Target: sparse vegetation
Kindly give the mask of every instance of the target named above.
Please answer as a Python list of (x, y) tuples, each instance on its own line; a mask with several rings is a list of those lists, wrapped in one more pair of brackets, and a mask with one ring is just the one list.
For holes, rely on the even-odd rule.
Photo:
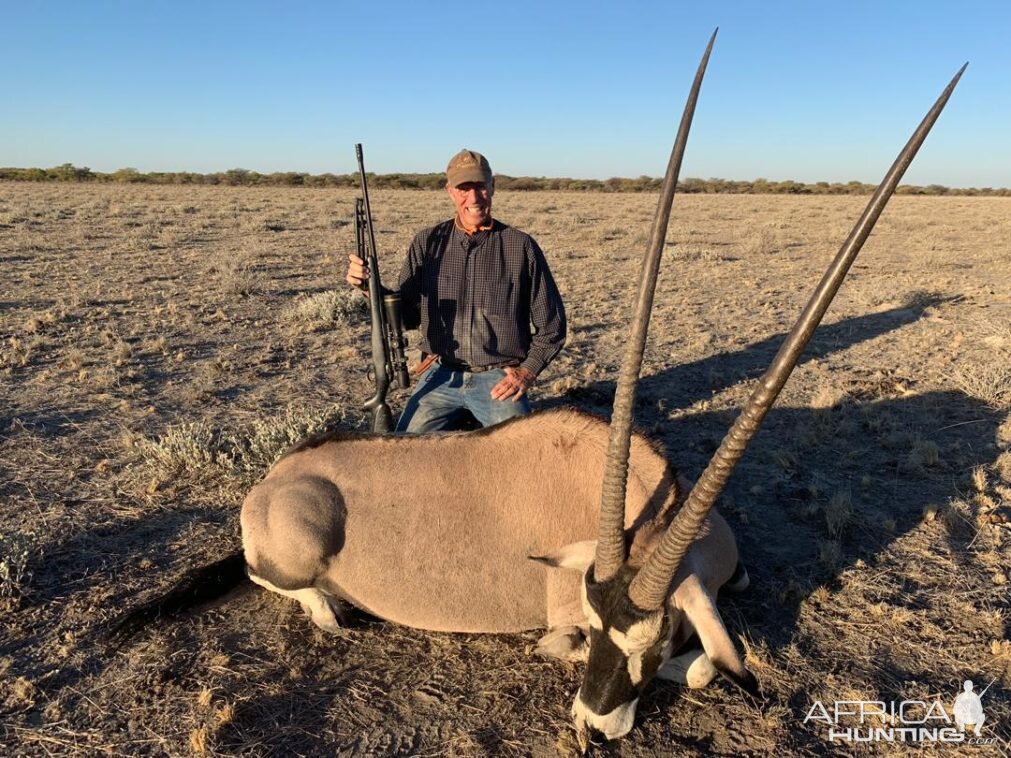
[[(579, 671), (529, 655), (535, 635), (444, 635), (372, 623), (357, 615), (343, 637), (309, 632), (295, 605), (264, 593), (240, 592), (222, 604), (153, 626), (120, 652), (110, 654), (96, 640), (122, 609), (167, 588), (185, 571), (236, 550), (238, 506), (250, 486), (289, 444), (321, 428), (364, 428), (359, 406), (371, 394), (366, 299), (343, 284), (345, 254), (353, 248), (353, 188), (251, 185), (243, 172), (228, 179), (243, 186), (156, 186), (127, 171), (115, 181), (0, 183), (0, 462), (0, 537), (26, 540), (27, 553), (2, 553), (7, 578), (0, 605), (0, 746), (11, 755), (266, 754), (550, 755), (573, 746), (567, 713)], [(1011, 200), (927, 195), (894, 198), (806, 354), (732, 478), (720, 505), (738, 536), (753, 589), (718, 602), (762, 686), (760, 706), (722, 684), (691, 693), (672, 685), (653, 686), (621, 753), (634, 757), (683, 754), (816, 755), (830, 750), (825, 733), (802, 718), (812, 701), (856, 696), (952, 699), (965, 677), (992, 679), (984, 735), (1011, 738), (1011, 655), (1006, 633), (1011, 542), (1011, 409), (999, 389), (1011, 342), (1011, 316), (1005, 291), (1011, 263), (993, 240), (1011, 236)], [(697, 478), (863, 205), (861, 197), (830, 197), (826, 194), (688, 194), (677, 197), (655, 305), (635, 421), (664, 444), (679, 472)], [(623, 190), (619, 179), (602, 192), (500, 192), (495, 195), (496, 216), (533, 234), (546, 252), (570, 317), (569, 343), (533, 389), (535, 406), (569, 404), (607, 415), (626, 335), (628, 306), (656, 197)], [(413, 232), (450, 215), (443, 193), (388, 190), (376, 184), (372, 200), (384, 282), (393, 281)]]

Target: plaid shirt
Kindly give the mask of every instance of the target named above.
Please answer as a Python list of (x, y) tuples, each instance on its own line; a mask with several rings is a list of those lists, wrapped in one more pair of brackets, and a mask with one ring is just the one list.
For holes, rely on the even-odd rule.
[(468, 236), (450, 220), (420, 232), (412, 242), (399, 279), (404, 327), (420, 329), (422, 350), (450, 361), (476, 367), (513, 364), (521, 365), (537, 376), (560, 350), (566, 339), (566, 320), (562, 301), (542, 251), (531, 236), (495, 220), (490, 227)]

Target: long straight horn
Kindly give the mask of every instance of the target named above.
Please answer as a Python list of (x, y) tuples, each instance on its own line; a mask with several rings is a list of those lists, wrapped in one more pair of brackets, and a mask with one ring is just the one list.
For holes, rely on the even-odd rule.
[(615, 575), (625, 560), (624, 510), (633, 413), (637, 383), (640, 373), (661, 255), (665, 242), (670, 213), (682, 161), (702, 81), (718, 29), (713, 32), (699, 66), (682, 117), (665, 176), (647, 250), (640, 275), (638, 296), (631, 334), (617, 383), (602, 489), (594, 574), (598, 582), (605, 581)]
[(891, 167), (833, 261), (771, 365), (751, 395), (746, 406), (730, 430), (657, 548), (630, 585), (629, 596), (635, 605), (645, 610), (657, 609), (662, 606), (675, 573), (684, 555), (696, 537), (707, 514), (793, 369), (842, 282), (849, 268), (902, 177), (948, 100), (967, 65), (964, 64), (927, 114)]

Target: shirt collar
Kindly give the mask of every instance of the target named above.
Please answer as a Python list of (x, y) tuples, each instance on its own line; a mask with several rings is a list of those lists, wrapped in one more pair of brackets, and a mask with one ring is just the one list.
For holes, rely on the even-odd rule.
[(489, 219), (487, 225), (480, 226), (471, 232), (468, 232), (462, 225), (459, 220), (458, 214), (455, 215), (453, 220), (455, 229), (469, 237), (473, 236), (482, 232), (491, 230), (494, 223), (494, 219)]

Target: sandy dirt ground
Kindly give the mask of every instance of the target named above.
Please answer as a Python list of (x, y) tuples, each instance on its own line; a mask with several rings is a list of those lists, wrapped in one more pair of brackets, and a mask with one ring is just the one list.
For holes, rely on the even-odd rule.
[[(568, 714), (581, 669), (532, 655), (538, 633), (490, 636), (425, 633), (359, 615), (339, 636), (309, 625), (295, 603), (246, 584), (222, 601), (150, 627), (120, 649), (107, 647), (101, 633), (129, 606), (165, 590), (187, 571), (236, 549), (241, 498), (283, 447), (319, 428), (364, 428), (361, 404), (370, 394), (367, 316), (343, 286), (344, 256), (352, 247), (353, 192), (309, 189), (0, 184), (0, 744), (7, 755), (567, 755), (576, 749)], [(815, 704), (846, 700), (952, 702), (967, 678), (985, 687), (985, 745), (924, 745), (925, 754), (1001, 754), (1011, 736), (1011, 652), (1008, 599), (1011, 558), (1011, 198), (899, 197), (892, 200), (804, 357), (728, 485), (720, 507), (734, 529), (753, 582), (748, 594), (719, 601), (723, 618), (763, 691), (756, 702), (721, 680), (700, 691), (657, 681), (643, 694), (634, 730), (621, 742), (592, 744), (592, 755), (736, 755), (907, 754), (910, 745), (830, 743), (828, 724), (805, 718)], [(688, 477), (698, 476), (866, 202), (864, 197), (778, 196), (678, 196), (675, 203), (639, 394), (637, 420)], [(656, 200), (653, 196), (539, 192), (496, 195), (496, 217), (531, 232), (543, 246), (567, 304), (571, 339), (532, 392), (536, 408), (567, 404), (606, 416), (626, 336), (630, 301)], [(375, 191), (372, 198), (383, 272), (392, 281), (412, 233), (449, 215), (449, 201), (441, 192)]]

